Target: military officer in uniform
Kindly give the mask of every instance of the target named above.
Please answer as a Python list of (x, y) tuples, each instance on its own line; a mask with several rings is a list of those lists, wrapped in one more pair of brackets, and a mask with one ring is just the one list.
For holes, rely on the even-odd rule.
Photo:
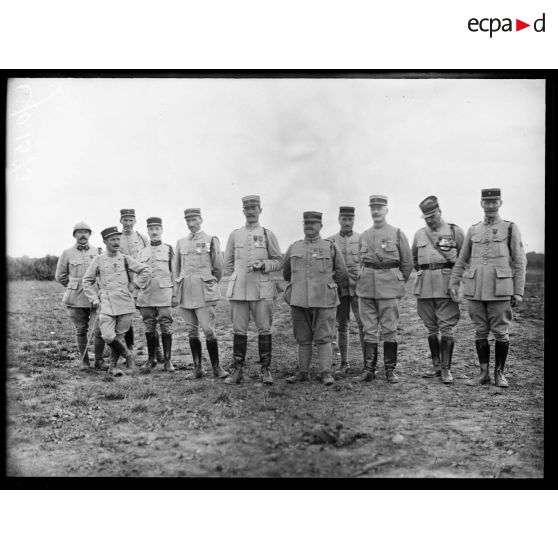
[(374, 225), (362, 233), (359, 240), (359, 253), (361, 264), (361, 270), (357, 280), (356, 294), (359, 298), (359, 313), (364, 327), (364, 368), (359, 380), (368, 381), (375, 379), (378, 354), (378, 328), (382, 331), (386, 378), (389, 383), (396, 383), (400, 381), (395, 371), (397, 362), (397, 342), (396, 333), (399, 316), (399, 303), (405, 292), (405, 284), (409, 277), (413, 268), (413, 264), (410, 247), (407, 238), (401, 230), (387, 223), (386, 218), (388, 211), (388, 198), (383, 195), (370, 195), (369, 205)]
[[(139, 254), (142, 249), (149, 245), (149, 239), (144, 235), (134, 229), (136, 222), (135, 209), (120, 209), (120, 222), (123, 226), (120, 246), (120, 251), (124, 254), (130, 255), (135, 259), (139, 259)], [(130, 350), (134, 350), (134, 332), (132, 322), (130, 322), (130, 328), (125, 336), (126, 345)], [(157, 350), (158, 352), (157, 359), (160, 363), (164, 360), (160, 350), (159, 339), (157, 335)]]
[(350, 313), (351, 309), (357, 322), (362, 353), (364, 354), (363, 326), (358, 311), (358, 298), (356, 294), (356, 279), (360, 270), (360, 264), (358, 252), (358, 245), (360, 234), (353, 231), (355, 212), (355, 207), (340, 206), (338, 219), (340, 226), (340, 232), (328, 238), (334, 242), (342, 255), (348, 271), (348, 282), (341, 284), (339, 292), (340, 302), (336, 314), (337, 336), (337, 344), (341, 358), (339, 375), (347, 374), (349, 370), (348, 358)]
[(75, 246), (63, 251), (58, 261), (55, 275), (55, 279), (66, 288), (62, 301), (66, 306), (67, 313), (75, 328), (77, 346), (81, 361), (80, 371), (89, 370), (90, 364), (87, 348), (87, 343), (89, 324), (94, 328), (94, 351), (95, 357), (94, 368), (104, 370), (108, 369), (108, 365), (104, 362), (103, 355), (105, 344), (102, 338), (97, 317), (97, 312), (93, 310), (89, 301), (83, 291), (82, 278), (94, 256), (102, 252), (101, 248), (96, 248), (90, 245), (89, 241), (92, 231), (90, 225), (84, 222), (78, 222), (73, 228), (73, 235), (76, 240)]
[(469, 314), (475, 328), (475, 342), (480, 368), (480, 375), (467, 383), (471, 385), (490, 384), (489, 364), (490, 358), (490, 346), (487, 337), (491, 331), (495, 338), (495, 360), (494, 377), (495, 385), (502, 388), (509, 387), (504, 372), (509, 346), (509, 328), (512, 318), (512, 307), (516, 307), (522, 302), (524, 290), (526, 267), (526, 259), (520, 233), (517, 225), (500, 217), (499, 210), (502, 204), (501, 191), (498, 187), (481, 190), (481, 206), (484, 212), (484, 220), (470, 227), (467, 232), (462, 250), (452, 272), (450, 283), (450, 292), (453, 298), (457, 300), (457, 290), (462, 277), (464, 286), (464, 295), (468, 302)]
[(147, 373), (157, 365), (156, 353), (157, 343), (157, 322), (161, 330), (164, 359), (164, 370), (170, 372), (175, 371), (171, 358), (172, 348), (172, 326), (173, 322), (172, 309), (177, 303), (174, 280), (174, 254), (171, 246), (162, 242), (162, 219), (158, 217), (149, 217), (147, 221), (147, 230), (150, 241), (150, 245), (142, 249), (139, 254), (139, 261), (151, 268), (152, 274), (145, 286), (139, 291), (136, 304), (140, 311), (146, 328), (146, 340), (148, 351), (148, 359), (143, 368)]
[[(94, 309), (99, 310), (99, 321), (102, 338), (112, 349), (111, 370), (114, 376), (119, 376), (123, 373), (116, 367), (119, 356), (126, 358), (126, 368), (134, 371), (135, 365), (133, 355), (124, 342), (124, 334), (128, 331), (133, 314), (135, 310), (134, 293), (144, 287), (150, 276), (151, 271), (148, 266), (119, 251), (121, 234), (116, 227), (108, 227), (101, 232), (106, 248), (105, 252), (93, 258), (82, 280), (84, 293), (91, 303)], [(132, 279), (131, 272), (136, 274)], [(98, 289), (94, 286), (98, 283)]]
[(186, 324), (194, 366), (193, 376), (200, 379), (204, 373), (202, 365), (202, 349), (199, 333), (200, 325), (204, 333), (207, 349), (213, 369), (213, 375), (218, 378), (225, 378), (229, 375), (220, 367), (218, 343), (215, 333), (216, 306), (221, 298), (219, 284), (223, 270), (223, 258), (218, 238), (210, 235), (200, 229), (203, 221), (200, 208), (184, 209), (184, 217), (191, 234), (179, 240), (176, 247), (175, 264), (175, 275), (178, 289), (179, 311)]
[(245, 227), (234, 230), (230, 235), (226, 246), (224, 274), (230, 276), (226, 295), (230, 303), (233, 326), (233, 349), (234, 371), (224, 382), (233, 384), (242, 382), (247, 344), (247, 337), (250, 315), (254, 317), (258, 335), (258, 342), (262, 381), (266, 384), (274, 383), (270, 368), (272, 349), (272, 337), (271, 330), (273, 311), (273, 302), (276, 295), (275, 284), (269, 274), (282, 268), (282, 255), (276, 238), (272, 231), (260, 225), (259, 219), (262, 212), (261, 201), (259, 195), (250, 195), (242, 198), (243, 210), (246, 221)]
[(415, 233), (411, 249), (415, 268), (417, 272), (414, 287), (414, 293), (417, 298), (417, 312), (428, 330), (428, 340), (433, 366), (431, 370), (423, 374), (423, 378), (441, 377), (442, 382), (450, 385), (454, 381), (450, 371), (454, 346), (454, 329), (460, 318), (459, 304), (452, 299), (449, 292), (449, 280), (451, 272), (463, 243), (464, 233), (457, 225), (443, 221), (437, 197), (429, 196), (419, 204), (426, 225)]
[(312, 348), (314, 343), (317, 348), (321, 382), (325, 385), (330, 385), (335, 381), (331, 375), (332, 353), (332, 336), (339, 299), (338, 293), (339, 285), (348, 285), (348, 274), (344, 259), (336, 245), (332, 240), (321, 238), (320, 233), (322, 226), (322, 213), (315, 211), (303, 212), (304, 238), (290, 245), (285, 255), (283, 266), (283, 277), (288, 283), (285, 290), (285, 300), (290, 304), (295, 339), (298, 345), (298, 356), (299, 364), (298, 371), (287, 378), (288, 383), (307, 380), (312, 357)]

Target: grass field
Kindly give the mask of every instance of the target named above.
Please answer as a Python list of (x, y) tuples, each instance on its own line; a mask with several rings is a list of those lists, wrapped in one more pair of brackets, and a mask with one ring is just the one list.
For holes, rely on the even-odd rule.
[[(512, 325), (507, 375), (511, 387), (504, 391), (493, 386), (467, 387), (463, 381), (477, 370), (472, 326), (463, 303), (461, 320), (457, 328), (453, 370), (456, 381), (453, 387), (419, 377), (430, 362), (424, 327), (416, 315), (416, 301), (410, 293), (412, 277), (401, 306), (399, 369), (402, 383), (388, 386), (380, 369), (378, 381), (362, 385), (353, 379), (362, 366), (355, 323), (351, 330), (351, 376), (327, 388), (316, 382), (287, 385), (283, 378), (296, 367), (296, 351), (288, 306), (279, 297), (275, 303), (273, 361), (276, 385), (266, 388), (250, 377), (240, 386), (227, 386), (209, 376), (201, 380), (185, 379), (192, 366), (184, 325), (180, 318), (175, 319), (174, 361), (177, 373), (164, 373), (160, 365), (150, 374), (112, 378), (105, 373), (79, 372), (72, 326), (61, 305), (62, 287), (54, 282), (9, 282), (6, 398), (7, 402), (7, 473), (11, 476), (95, 476), (440, 477), (543, 477), (544, 314), (544, 278), (541, 271), (529, 271), (525, 300)], [(217, 327), (223, 364), (231, 362), (232, 336), (226, 300), (218, 305)], [(145, 361), (144, 329), (138, 313), (134, 319), (138, 363)], [(251, 328), (247, 359), (249, 374), (257, 369), (257, 334)]]

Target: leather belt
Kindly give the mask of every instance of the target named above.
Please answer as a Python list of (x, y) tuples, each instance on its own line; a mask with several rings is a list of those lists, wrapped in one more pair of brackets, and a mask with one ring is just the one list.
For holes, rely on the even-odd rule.
[(446, 262), (444, 263), (437, 263), (421, 264), (418, 266), (420, 271), (421, 270), (427, 270), (425, 269), (431, 270), (447, 268), (452, 268), (455, 264), (452, 262)]
[(374, 263), (364, 262), (364, 266), (368, 268), (377, 269), (382, 269), (397, 268), (401, 265), (399, 261), (391, 261), (393, 262)]

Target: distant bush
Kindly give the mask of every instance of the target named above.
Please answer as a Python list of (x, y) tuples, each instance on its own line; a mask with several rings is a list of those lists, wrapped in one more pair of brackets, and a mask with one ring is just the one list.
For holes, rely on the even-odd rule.
[(15, 258), (8, 256), (7, 261), (7, 272), (8, 280), (54, 280), (58, 257), (50, 255), (40, 258), (30, 258), (26, 256)]
[(528, 252), (526, 255), (528, 267), (533, 268), (544, 268), (544, 254), (540, 253), (532, 252)]

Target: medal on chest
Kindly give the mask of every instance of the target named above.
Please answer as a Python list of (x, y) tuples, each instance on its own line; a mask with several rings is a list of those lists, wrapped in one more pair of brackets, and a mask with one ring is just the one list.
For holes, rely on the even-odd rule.
[(386, 248), (386, 244), (388, 239), (386, 238), (382, 238), (381, 241), (381, 248), (384, 249)]
[(264, 242), (264, 236), (262, 235), (252, 235), (253, 237), (254, 246), (257, 248), (263, 248), (265, 247)]

